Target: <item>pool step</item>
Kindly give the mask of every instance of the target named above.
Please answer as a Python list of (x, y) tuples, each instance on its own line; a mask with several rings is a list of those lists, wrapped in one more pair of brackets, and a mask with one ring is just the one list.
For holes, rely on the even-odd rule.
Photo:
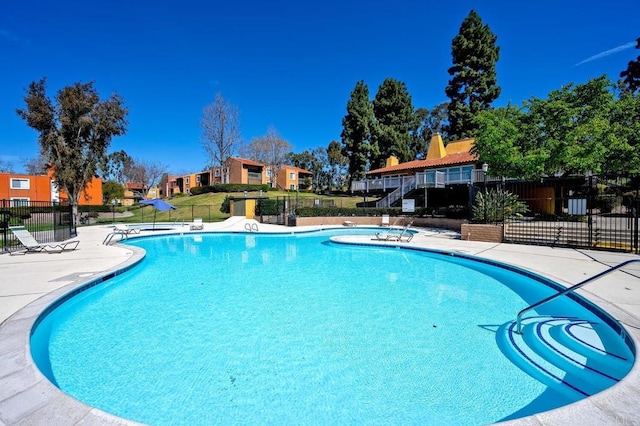
[(554, 316), (536, 316), (527, 318), (522, 321), (522, 334), (517, 334), (515, 322), (506, 323), (499, 328), (496, 338), (499, 346), (505, 355), (521, 369), (544, 384), (561, 392), (572, 399), (580, 399), (594, 394), (616, 384), (630, 370), (633, 363), (633, 355), (622, 339), (606, 324), (595, 323), (578, 318)]

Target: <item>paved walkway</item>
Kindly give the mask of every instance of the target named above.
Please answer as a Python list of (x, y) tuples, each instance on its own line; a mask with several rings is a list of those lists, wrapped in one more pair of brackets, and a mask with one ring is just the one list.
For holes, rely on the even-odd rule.
[[(38, 314), (54, 300), (71, 289), (86, 282), (111, 273), (142, 258), (144, 254), (138, 249), (118, 245), (104, 246), (101, 241), (112, 231), (110, 226), (79, 227), (80, 244), (77, 250), (60, 254), (0, 255), (0, 426), (16, 424), (50, 425), (101, 424), (134, 424), (83, 404), (69, 397), (50, 384), (34, 366), (29, 355), (29, 332)], [(565, 285), (574, 284), (625, 260), (640, 258), (629, 254), (532, 246), (460, 241), (452, 232), (421, 228), (419, 232), (408, 245), (468, 254), (520, 266)], [(640, 424), (640, 416), (637, 406), (640, 396), (640, 367), (637, 362), (630, 374), (619, 384), (595, 396), (563, 408), (509, 423), (527, 425), (565, 425)], [(622, 323), (634, 338), (637, 346), (640, 339), (640, 264), (633, 264), (577, 291), (605, 309)], [(246, 219), (232, 218), (224, 222), (205, 225), (204, 231), (245, 231)], [(275, 225), (258, 224), (260, 232), (285, 232), (306, 230), (314, 227), (287, 228)], [(352, 236), (350, 241), (371, 243), (371, 238)], [(186, 225), (179, 232), (191, 232)], [(155, 230), (154, 235), (163, 233)]]

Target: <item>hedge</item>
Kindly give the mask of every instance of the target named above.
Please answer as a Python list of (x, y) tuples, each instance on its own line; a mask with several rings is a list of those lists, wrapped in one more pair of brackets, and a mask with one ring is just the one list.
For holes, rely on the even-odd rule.
[(260, 185), (240, 184), (217, 184), (212, 186), (208, 186), (196, 187), (190, 188), (191, 195), (199, 195), (205, 193), (209, 193), (213, 192), (215, 193), (222, 192), (226, 193), (239, 192), (253, 192), (275, 190), (275, 188), (272, 188), (265, 184)]
[(397, 216), (402, 214), (402, 210), (399, 208), (352, 208), (330, 207), (299, 207), (297, 210), (297, 215), (301, 217), (317, 217), (340, 216), (372, 216), (370, 217), (381, 216), (384, 214), (388, 214), (391, 216)]

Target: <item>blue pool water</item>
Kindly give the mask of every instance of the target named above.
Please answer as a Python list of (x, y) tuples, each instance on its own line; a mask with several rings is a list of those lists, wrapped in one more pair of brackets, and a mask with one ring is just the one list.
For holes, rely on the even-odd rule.
[[(559, 407), (575, 400), (536, 381), (507, 359), (495, 341), (499, 326), (513, 320), (517, 311), (554, 292), (531, 278), (482, 263), (421, 251), (382, 247), (345, 246), (328, 242), (333, 231), (295, 235), (233, 234), (201, 234), (144, 238), (126, 242), (144, 249), (148, 255), (139, 266), (75, 296), (47, 315), (32, 335), (33, 357), (46, 375), (65, 392), (86, 403), (122, 417), (155, 425), (199, 424), (485, 424)], [(569, 301), (559, 300), (546, 307), (550, 310), (569, 309), (586, 319), (596, 319), (592, 313)], [(374, 230), (345, 231), (374, 233)]]

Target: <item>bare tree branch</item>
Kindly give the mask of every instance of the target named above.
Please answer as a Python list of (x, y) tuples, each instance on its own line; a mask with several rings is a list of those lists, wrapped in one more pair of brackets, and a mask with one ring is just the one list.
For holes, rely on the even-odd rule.
[(233, 153), (234, 147), (241, 142), (241, 134), (239, 126), (239, 112), (237, 107), (225, 101), (221, 94), (218, 93), (213, 103), (206, 106), (203, 111), (202, 125), (203, 129), (202, 144), (206, 152), (210, 159), (209, 167), (222, 166)]
[(252, 139), (248, 145), (243, 147), (243, 153), (250, 159), (257, 161), (266, 165), (270, 173), (271, 186), (276, 188), (277, 182), (277, 173), (281, 168), (284, 163), (287, 153), (292, 150), (292, 145), (280, 136), (275, 128), (269, 127), (266, 135)]

